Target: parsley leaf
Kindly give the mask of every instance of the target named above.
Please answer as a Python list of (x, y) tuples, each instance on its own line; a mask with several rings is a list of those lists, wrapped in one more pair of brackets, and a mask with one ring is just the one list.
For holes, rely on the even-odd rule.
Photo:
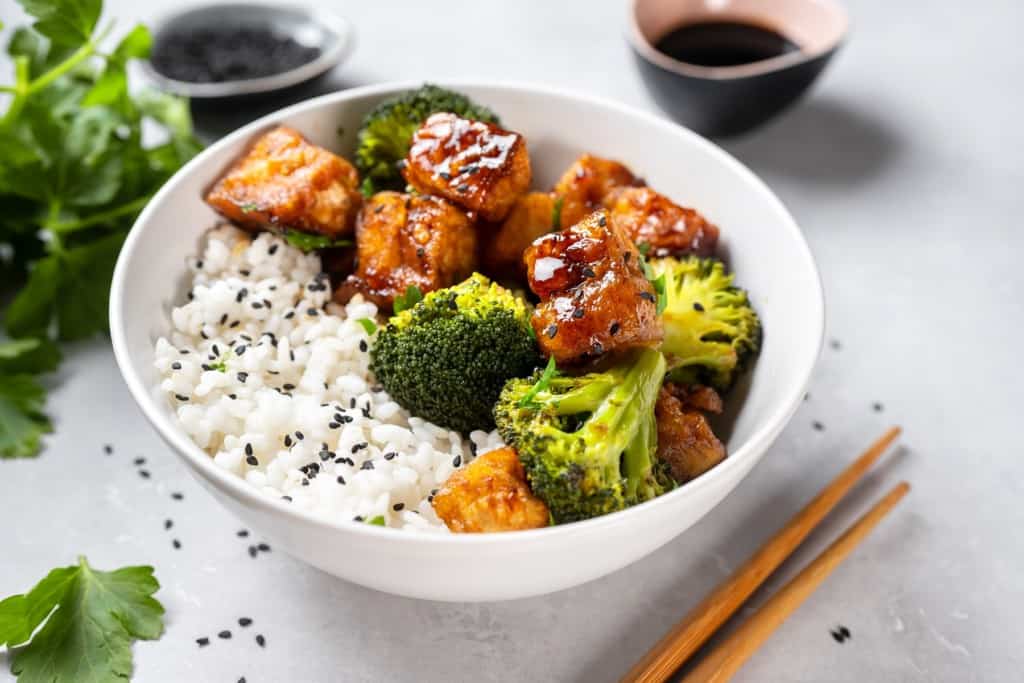
[(360, 324), (368, 335), (373, 335), (377, 331), (378, 327), (376, 323), (369, 318), (362, 318), (355, 321)]
[(26, 594), (12, 596), (0, 602), (0, 644), (9, 648), (28, 642), (11, 654), (11, 670), (21, 683), (40, 681), (98, 683), (130, 678), (133, 671), (131, 646), (134, 640), (155, 640), (163, 633), (163, 606), (151, 596), (160, 588), (150, 566), (136, 566), (105, 572), (93, 569), (84, 558), (79, 558), (78, 565), (55, 569)]
[(652, 285), (656, 295), (656, 315), (660, 316), (664, 311), (667, 306), (668, 300), (666, 289), (666, 279), (665, 274), (656, 277), (654, 272), (647, 260), (647, 255), (650, 249), (650, 243), (642, 243), (637, 246), (640, 253), (639, 258), (639, 262), (642, 270), (645, 277)]
[(57, 44), (77, 45), (89, 41), (101, 12), (102, 0), (18, 0), (27, 14), (37, 19), (32, 28)]
[(561, 219), (562, 209), (564, 201), (564, 197), (558, 197), (554, 200), (552, 212), (551, 231), (557, 231), (561, 229)]
[(393, 310), (396, 315), (404, 311), (413, 307), (423, 299), (422, 291), (416, 285), (409, 285), (403, 295), (396, 296), (393, 303)]
[(352, 241), (347, 239), (342, 239), (334, 240), (329, 237), (291, 230), (286, 230), (284, 236), (287, 242), (305, 252), (309, 252), (314, 250), (335, 247), (352, 246)]
[(548, 387), (551, 381), (558, 373), (554, 357), (550, 356), (547, 364), (540, 378), (526, 394), (519, 400), (519, 407), (531, 407), (535, 404), (533, 399), (542, 391)]
[(29, 374), (16, 374), (12, 375), (0, 375), (0, 458), (21, 458), (34, 456), (39, 451), (41, 435), (52, 432), (52, 425), (47, 417), (42, 413), (45, 403), (45, 390)]

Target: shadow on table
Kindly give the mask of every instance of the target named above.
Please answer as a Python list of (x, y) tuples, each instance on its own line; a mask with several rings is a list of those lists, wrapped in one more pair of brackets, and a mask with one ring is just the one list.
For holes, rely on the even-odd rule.
[(863, 182), (881, 174), (901, 152), (902, 140), (892, 125), (850, 102), (833, 98), (824, 97), (806, 100), (771, 123), (743, 138), (720, 141), (721, 145), (756, 171), (787, 176), (810, 183), (842, 185)]
[(211, 100), (192, 99), (191, 108), (195, 128), (199, 136), (204, 142), (209, 143), (258, 118), (277, 110), (320, 95), (344, 90), (366, 84), (360, 79), (349, 77), (333, 77), (329, 74), (321, 78), (301, 84), (275, 94)]
[[(694, 607), (776, 531), (770, 531), (756, 539), (750, 537), (749, 530), (766, 528), (765, 519), (774, 519), (779, 529), (806, 503), (802, 494), (783, 488), (766, 497), (763, 503), (721, 535), (722, 543), (696, 554), (691, 547), (681, 551), (679, 570), (679, 584), (668, 586), (653, 602), (663, 609), (624, 627), (619, 642), (604, 648), (593, 648), (600, 654), (584, 666), (576, 681), (608, 680), (610, 671), (622, 674)], [(724, 623), (671, 679), (677, 680), (739, 624), (744, 621), (801, 568), (805, 566), (874, 502), (899, 480), (903, 462), (912, 452), (902, 443), (885, 455), (853, 488), (850, 492), (808, 536), (804, 541), (751, 595), (734, 615)], [(723, 566), (724, 557), (735, 556), (737, 542), (747, 549), (734, 566)], [(830, 453), (823, 456), (823, 461), (834, 461), (839, 455)], [(900, 542), (905, 544), (910, 539), (901, 535)], [(908, 534), (914, 534), (913, 527), (908, 527)]]

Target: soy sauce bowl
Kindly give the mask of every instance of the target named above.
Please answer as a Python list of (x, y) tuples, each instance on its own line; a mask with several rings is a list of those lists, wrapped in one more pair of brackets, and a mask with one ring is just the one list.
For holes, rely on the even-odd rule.
[(212, 99), (266, 94), (281, 91), (322, 76), (345, 60), (354, 48), (355, 36), (352, 24), (328, 11), (285, 4), (278, 5), (259, 3), (218, 3), (199, 6), (168, 15), (154, 24), (154, 46), (173, 32), (188, 32), (214, 27), (225, 29), (269, 29), (275, 34), (290, 38), (302, 46), (319, 49), (319, 55), (313, 60), (286, 71), (261, 77), (213, 82), (194, 82), (175, 79), (161, 72), (149, 61), (143, 62), (147, 77), (160, 89), (195, 99)]
[[(627, 35), (644, 82), (659, 106), (677, 121), (704, 135), (719, 137), (739, 135), (768, 121), (799, 99), (817, 78), (845, 40), (850, 25), (846, 12), (836, 0), (784, 0), (768, 3), (760, 0), (630, 0)], [(733, 66), (702, 66), (677, 60), (656, 49), (654, 44), (677, 27), (701, 22), (733, 22), (771, 29), (795, 43), (799, 49), (776, 57)]]

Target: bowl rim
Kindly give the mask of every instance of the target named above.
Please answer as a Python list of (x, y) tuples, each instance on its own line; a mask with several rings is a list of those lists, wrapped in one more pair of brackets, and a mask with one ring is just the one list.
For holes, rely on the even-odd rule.
[(180, 80), (167, 76), (155, 68), (150, 59), (143, 60), (141, 64), (144, 75), (160, 89), (179, 95), (197, 99), (211, 99), (273, 92), (306, 82), (336, 67), (350, 56), (356, 45), (356, 33), (352, 22), (328, 10), (303, 4), (290, 5), (266, 0), (239, 0), (209, 4), (194, 0), (186, 5), (161, 15), (151, 24), (155, 38), (173, 22), (193, 13), (218, 8), (244, 8), (259, 6), (270, 10), (296, 12), (304, 15), (312, 22), (334, 35), (335, 39), (324, 49), (316, 59), (284, 72), (261, 77), (212, 83), (198, 83)]
[(744, 466), (746, 459), (763, 454), (789, 421), (801, 403), (821, 351), (824, 337), (824, 297), (821, 279), (814, 256), (799, 226), (781, 201), (756, 174), (723, 149), (694, 132), (658, 116), (608, 99), (545, 85), (514, 81), (436, 80), (439, 85), (455, 89), (476, 88), (517, 92), (566, 99), (591, 107), (611, 110), (636, 119), (666, 135), (684, 136), (739, 174), (752, 191), (760, 193), (775, 209), (784, 229), (794, 238), (799, 254), (813, 272), (809, 333), (815, 338), (814, 352), (797, 363), (789, 392), (780, 399), (772, 413), (737, 450), (712, 470), (670, 492), (639, 505), (588, 520), (530, 530), (473, 534), (407, 533), (394, 529), (327, 518), (265, 495), (242, 478), (215, 465), (212, 459), (183, 432), (157, 403), (151, 389), (135, 371), (129, 351), (123, 312), (128, 266), (145, 236), (145, 227), (162, 202), (183, 179), (207, 164), (207, 160), (281, 119), (335, 103), (393, 94), (421, 86), (420, 80), (390, 82), (354, 88), (311, 98), (258, 118), (212, 144), (182, 167), (161, 187), (136, 219), (118, 256), (111, 285), (109, 310), (111, 338), (116, 362), (136, 404), (161, 437), (199, 474), (234, 498), (265, 513), (283, 516), (291, 523), (304, 523), (344, 534), (364, 534), (384, 542), (458, 547), (528, 543), (541, 539), (553, 539), (579, 533), (594, 532), (638, 518), (656, 506), (670, 505), (675, 496), (690, 495), (713, 486), (733, 469)]
[(657, 50), (640, 29), (637, 19), (637, 7), (642, 0), (628, 0), (625, 38), (636, 53), (647, 62), (662, 69), (681, 76), (711, 81), (732, 81), (774, 73), (813, 61), (834, 52), (846, 41), (851, 29), (849, 14), (839, 0), (809, 0), (834, 11), (841, 22), (842, 27), (833, 41), (814, 51), (801, 50), (754, 62), (730, 66), (701, 66), (672, 58)]

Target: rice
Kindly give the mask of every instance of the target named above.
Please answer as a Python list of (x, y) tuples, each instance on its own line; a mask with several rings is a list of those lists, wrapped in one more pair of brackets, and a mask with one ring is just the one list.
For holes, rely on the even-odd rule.
[(192, 282), (188, 303), (171, 310), (171, 333), (155, 343), (155, 366), (162, 378), (160, 389), (165, 392), (184, 430), (218, 464), (265, 494), (329, 519), (364, 521), (383, 519), (387, 526), (410, 530), (447, 532), (430, 505), (433, 492), (457, 469), (466, 465), (476, 455), (503, 445), (496, 432), (473, 431), (468, 439), (411, 415), (376, 385), (368, 364), (372, 338), (358, 320), (377, 319), (377, 306), (357, 296), (344, 307), (330, 302), (331, 290), (318, 256), (301, 252), (279, 237), (264, 232), (254, 239), (234, 227), (223, 225), (209, 231), (201, 259), (191, 262)]

